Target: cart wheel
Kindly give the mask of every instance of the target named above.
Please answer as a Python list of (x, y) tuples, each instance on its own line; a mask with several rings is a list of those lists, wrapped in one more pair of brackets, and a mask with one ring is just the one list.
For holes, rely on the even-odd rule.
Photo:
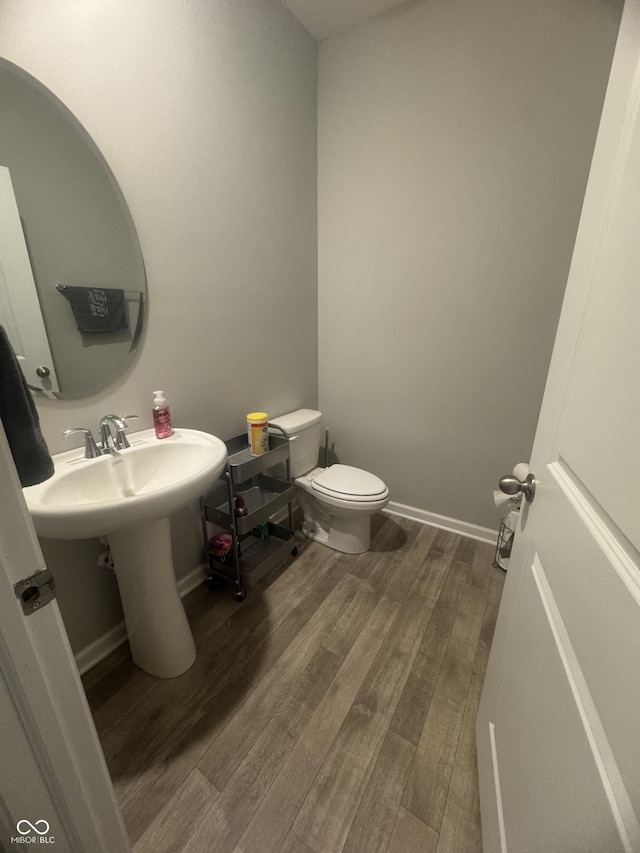
[(298, 553), (298, 547), (296, 546), (295, 545), (291, 551), (291, 555), (295, 557)]
[(217, 577), (213, 575), (206, 576), (205, 583), (209, 590), (212, 591), (220, 588), (221, 582)]
[(238, 590), (235, 595), (236, 600), (240, 602), (241, 601), (243, 601), (246, 597), (246, 591), (244, 590)]

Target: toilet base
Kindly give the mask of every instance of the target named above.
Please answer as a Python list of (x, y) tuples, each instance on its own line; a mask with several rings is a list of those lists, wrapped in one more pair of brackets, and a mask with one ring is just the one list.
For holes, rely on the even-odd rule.
[(302, 526), (302, 532), (308, 538), (342, 553), (353, 554), (359, 554), (368, 551), (370, 547), (371, 532), (370, 515), (366, 514), (362, 517), (353, 516), (341, 517), (331, 516), (328, 530), (313, 522), (305, 519)]

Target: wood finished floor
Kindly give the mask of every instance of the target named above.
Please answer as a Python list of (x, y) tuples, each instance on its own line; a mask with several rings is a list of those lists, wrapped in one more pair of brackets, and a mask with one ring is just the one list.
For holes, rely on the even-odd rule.
[(84, 684), (135, 853), (271, 853), (356, 853), (477, 853), (481, 850), (474, 725), (505, 573), (492, 567), (493, 547), (394, 516), (374, 516), (371, 552), (357, 556), (338, 554), (299, 537), (300, 555), (272, 574), (239, 605), (230, 594), (198, 588), (184, 600), (198, 650), (195, 665), (181, 677), (169, 680), (156, 679), (133, 666), (125, 644), (84, 676)]

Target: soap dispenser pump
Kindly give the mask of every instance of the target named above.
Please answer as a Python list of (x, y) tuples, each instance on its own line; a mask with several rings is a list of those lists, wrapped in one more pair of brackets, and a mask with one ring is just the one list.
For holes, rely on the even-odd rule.
[(153, 418), (156, 435), (158, 439), (163, 439), (169, 437), (174, 434), (171, 422), (170, 410), (163, 390), (153, 391), (154, 395)]

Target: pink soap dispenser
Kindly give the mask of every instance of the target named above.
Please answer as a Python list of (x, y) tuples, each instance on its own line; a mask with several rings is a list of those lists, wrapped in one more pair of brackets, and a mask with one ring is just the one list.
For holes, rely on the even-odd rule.
[(164, 439), (174, 434), (171, 422), (170, 410), (163, 390), (153, 391), (154, 395), (153, 419), (156, 435), (158, 439)]

